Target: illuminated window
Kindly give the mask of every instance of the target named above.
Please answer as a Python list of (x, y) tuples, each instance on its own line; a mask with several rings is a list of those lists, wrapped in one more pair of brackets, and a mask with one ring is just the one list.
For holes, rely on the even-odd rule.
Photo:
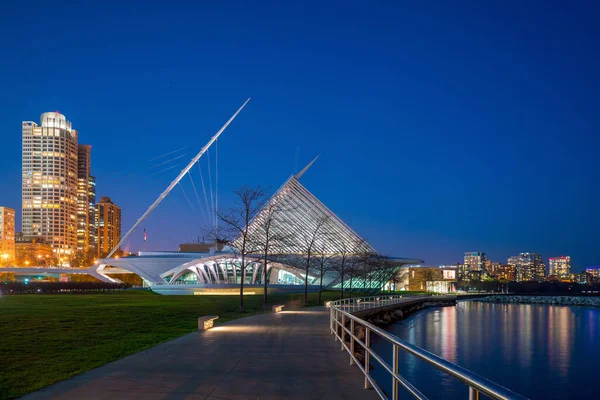
[(443, 279), (455, 279), (456, 275), (456, 271), (454, 270), (443, 270)]

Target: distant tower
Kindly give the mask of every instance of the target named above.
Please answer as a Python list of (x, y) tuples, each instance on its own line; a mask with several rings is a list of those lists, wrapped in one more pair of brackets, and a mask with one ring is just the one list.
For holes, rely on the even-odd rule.
[(28, 121), (22, 122), (22, 225), (23, 235), (29, 237), (41, 237), (52, 246), (57, 256), (68, 255), (77, 249), (77, 194), (78, 158), (78, 134), (62, 114), (54, 111), (41, 114), (41, 125)]
[(83, 144), (78, 145), (78, 178), (77, 201), (77, 249), (87, 252), (91, 250), (95, 252), (97, 243), (97, 236), (95, 218), (96, 220), (96, 209), (95, 205), (96, 199), (96, 186), (95, 179), (91, 174), (91, 146)]
[(99, 257), (104, 257), (121, 241), (121, 209), (111, 201), (110, 197), (102, 197), (96, 205), (97, 213), (98, 245), (98, 253)]

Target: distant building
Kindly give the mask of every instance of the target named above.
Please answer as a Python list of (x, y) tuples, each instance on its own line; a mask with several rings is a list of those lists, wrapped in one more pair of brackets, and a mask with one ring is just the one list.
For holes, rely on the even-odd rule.
[(72, 254), (77, 248), (77, 191), (78, 161), (78, 132), (72, 128), (71, 123), (61, 114), (57, 112), (42, 113), (40, 125), (30, 121), (23, 121), (22, 126), (22, 218), (23, 236), (28, 237), (38, 237), (50, 244), (59, 256)]
[(497, 274), (497, 269), (503, 265), (499, 262), (493, 262), (489, 261), (487, 268), (488, 274), (495, 277)]
[(179, 252), (202, 253), (208, 253), (212, 250), (221, 251), (227, 243), (226, 241), (219, 241), (211, 243), (189, 243), (179, 244)]
[(520, 253), (519, 256), (513, 256), (508, 258), (508, 265), (512, 265), (515, 267), (516, 277), (516, 281), (522, 282), (531, 281), (536, 281), (540, 282), (544, 281), (545, 275), (545, 265), (540, 254), (534, 253)]
[(586, 268), (586, 272), (591, 280), (592, 281), (588, 283), (596, 283), (600, 282), (600, 266), (593, 266)]
[(500, 280), (501, 279), (509, 281), (515, 281), (516, 279), (516, 267), (515, 265), (507, 264), (500, 264), (499, 266), (495, 267), (495, 274), (496, 278)]
[(83, 144), (78, 145), (78, 172), (77, 195), (77, 250), (88, 252), (88, 251), (97, 252), (96, 248), (97, 244), (96, 219), (96, 184), (95, 179), (91, 174), (91, 146)]
[(418, 266), (418, 267), (402, 267), (396, 276), (396, 290), (423, 291), (438, 293), (447, 293), (456, 291), (457, 275), (457, 266), (427, 267)]
[(558, 257), (553, 257), (549, 258), (549, 275), (551, 276), (555, 275), (560, 279), (569, 279), (571, 274), (570, 269), (571, 271), (571, 261), (570, 256), (560, 256)]
[(49, 266), (53, 264), (55, 260), (55, 257), (52, 246), (42, 238), (37, 236), (31, 237), (25, 236), (18, 232), (15, 237), (15, 257), (17, 265), (26, 266)]
[(467, 268), (470, 274), (470, 279), (480, 279), (484, 278), (487, 274), (487, 266), (489, 262), (485, 252), (466, 252), (464, 255), (464, 264)]
[(0, 262), (3, 264), (13, 261), (15, 257), (15, 210), (7, 207), (0, 207)]
[(98, 244), (98, 253), (99, 257), (104, 257), (116, 246), (121, 239), (121, 209), (111, 201), (110, 197), (102, 197), (100, 201), (96, 205), (97, 212), (96, 216), (97, 220)]
[(456, 269), (457, 267), (457, 276), (459, 281), (471, 280), (470, 279), (469, 266), (464, 264), (457, 264)]

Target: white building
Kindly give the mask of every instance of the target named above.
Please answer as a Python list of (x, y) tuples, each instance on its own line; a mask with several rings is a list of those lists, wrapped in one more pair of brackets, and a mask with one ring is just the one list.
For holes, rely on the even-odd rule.
[(70, 254), (77, 248), (77, 185), (78, 163), (78, 134), (62, 114), (55, 112), (42, 113), (40, 125), (30, 121), (23, 121), (22, 126), (22, 213), (23, 235), (30, 237), (42, 237), (52, 246), (59, 257)]

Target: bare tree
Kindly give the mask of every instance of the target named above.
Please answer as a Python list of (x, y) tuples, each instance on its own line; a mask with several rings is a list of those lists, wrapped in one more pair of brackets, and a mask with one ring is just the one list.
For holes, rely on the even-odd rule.
[(326, 240), (327, 232), (327, 226), (331, 217), (327, 215), (318, 218), (314, 222), (312, 229), (300, 232), (298, 232), (298, 241), (303, 247), (303, 252), (305, 256), (305, 282), (304, 304), (308, 304), (308, 279), (311, 260), (313, 254), (321, 243)]
[(283, 222), (282, 214), (287, 210), (277, 202), (267, 202), (257, 216), (253, 224), (257, 228), (248, 236), (253, 248), (261, 255), (263, 266), (262, 280), (264, 287), (264, 291), (263, 302), (265, 306), (268, 304), (268, 268), (269, 262), (272, 257), (273, 250), (282, 249), (288, 242), (291, 238), (291, 234), (284, 230), (279, 229)]
[(321, 304), (322, 300), (323, 282), (323, 278), (326, 272), (331, 271), (334, 267), (334, 254), (327, 252), (327, 247), (325, 241), (319, 245), (314, 257), (315, 261), (315, 270), (319, 277), (319, 285), (318, 304)]
[(353, 255), (349, 256), (346, 269), (346, 273), (349, 277), (349, 286), (350, 296), (352, 296), (353, 285), (353, 281), (356, 276), (359, 276), (360, 272), (358, 258), (355, 254), (351, 254)]
[(353, 244), (352, 246), (346, 241), (342, 241), (341, 245), (334, 263), (334, 268), (338, 273), (340, 277), (341, 293), (341, 298), (344, 299), (344, 280), (347, 275), (347, 269), (349, 260), (355, 252)]
[[(240, 301), (240, 312), (244, 312), (244, 303), (243, 292), (246, 273), (246, 261), (249, 255), (258, 252), (251, 239), (251, 233), (249, 229), (250, 223), (255, 217), (261, 209), (264, 203), (265, 195), (265, 190), (258, 186), (255, 188), (245, 186), (233, 192), (237, 197), (234, 207), (223, 213), (219, 213), (218, 217), (225, 225), (224, 230), (215, 232), (217, 238), (224, 233), (229, 237), (230, 241), (238, 251), (241, 259)], [(233, 268), (237, 268), (234, 263)]]

